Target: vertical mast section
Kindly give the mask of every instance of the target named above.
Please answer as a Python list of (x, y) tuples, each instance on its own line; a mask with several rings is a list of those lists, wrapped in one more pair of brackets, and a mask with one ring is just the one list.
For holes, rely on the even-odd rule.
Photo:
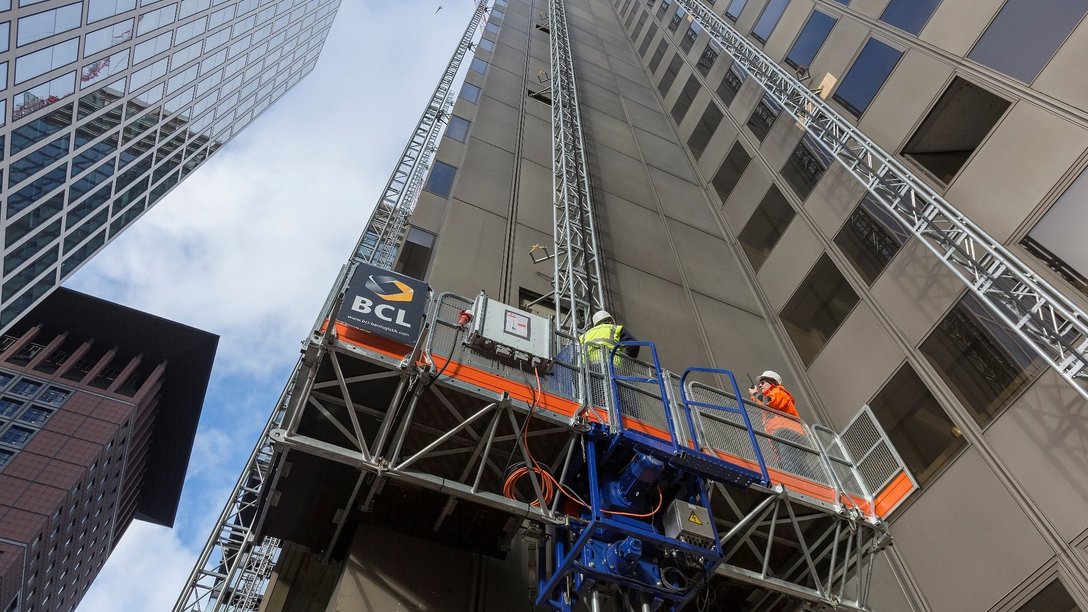
[(477, 4), (475, 11), (436, 88), (378, 201), (357, 246), (356, 257), (362, 261), (387, 269), (392, 269), (406, 230), (408, 220), (413, 211), (437, 149), (437, 143), (455, 101), (453, 85), (465, 55), (473, 48), (473, 38), (484, 16), (488, 11), (487, 2), (482, 1)]
[(1084, 397), (1088, 399), (1088, 315), (925, 183), (771, 59), (700, 0), (677, 0), (723, 49), (823, 147), (851, 173), (868, 191), (930, 250), (1013, 332), (1025, 341)]
[(559, 328), (573, 335), (579, 334), (594, 311), (603, 309), (605, 304), (594, 216), (589, 184), (584, 141), (575, 80), (573, 61), (567, 29), (564, 0), (550, 0), (549, 12), (552, 110), (554, 257), (554, 296)]

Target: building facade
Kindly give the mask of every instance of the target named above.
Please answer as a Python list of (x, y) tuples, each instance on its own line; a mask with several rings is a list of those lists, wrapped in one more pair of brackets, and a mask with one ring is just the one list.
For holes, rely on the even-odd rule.
[[(1088, 610), (1088, 490), (1085, 400), (988, 312), (911, 232), (867, 198), (865, 189), (815, 144), (672, 0), (568, 0), (568, 18), (610, 307), (637, 337), (655, 340), (667, 368), (710, 364), (752, 374), (770, 368), (784, 372), (804, 417), (840, 430), (863, 403), (871, 406), (922, 487), (890, 520), (897, 544), (875, 570), (872, 603), (877, 610)], [(1079, 234), (1088, 218), (1088, 87), (1078, 66), (1088, 49), (1087, 2), (1067, 0), (717, 0), (714, 10), (825, 98), (831, 105), (1081, 308), (1088, 308), (1088, 253)], [(525, 304), (550, 292), (550, 264), (538, 268), (527, 254), (533, 245), (552, 242), (550, 107), (539, 74), (550, 70), (544, 0), (496, 1), (396, 267), (443, 290)]]
[(100, 0), (60, 1), (4, 0), (0, 5), (0, 184), (4, 200), (3, 281), (0, 291), (0, 329), (4, 329), (51, 291), (314, 68), (340, 0), (192, 0), (172, 1)]
[(62, 288), (45, 300), (2, 337), (0, 367), (0, 609), (9, 612), (74, 610), (133, 519), (172, 526), (218, 340), (214, 335)]

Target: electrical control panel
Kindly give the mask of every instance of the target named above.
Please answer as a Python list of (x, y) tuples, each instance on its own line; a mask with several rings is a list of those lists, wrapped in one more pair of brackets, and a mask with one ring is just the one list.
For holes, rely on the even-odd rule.
[(541, 371), (549, 371), (553, 362), (554, 337), (552, 320), (519, 309), (490, 298), (482, 292), (477, 296), (472, 309), (472, 325), (468, 340), (469, 344), (480, 351), (489, 353), (501, 360), (526, 370), (535, 368)]
[(665, 533), (667, 537), (683, 541), (694, 545), (708, 548), (713, 546), (715, 536), (710, 517), (706, 509), (702, 506), (689, 503), (683, 500), (677, 499), (669, 505), (664, 520)]

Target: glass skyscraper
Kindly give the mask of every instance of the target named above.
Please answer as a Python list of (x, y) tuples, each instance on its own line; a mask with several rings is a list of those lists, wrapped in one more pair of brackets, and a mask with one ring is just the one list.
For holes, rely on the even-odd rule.
[(70, 3), (53, 0), (0, 0), (0, 192), (3, 198), (3, 279), (0, 288), (0, 329), (4, 329), (83, 264), (313, 69), (339, 6), (339, 0), (82, 0)]

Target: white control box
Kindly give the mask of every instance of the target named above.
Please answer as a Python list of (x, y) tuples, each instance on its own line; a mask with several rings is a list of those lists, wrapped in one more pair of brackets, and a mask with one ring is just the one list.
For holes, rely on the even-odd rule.
[(525, 368), (550, 369), (553, 362), (554, 333), (551, 320), (516, 308), (490, 298), (481, 292), (477, 297), (472, 310), (473, 317), (469, 343), (478, 350), (491, 353), (503, 361)]

